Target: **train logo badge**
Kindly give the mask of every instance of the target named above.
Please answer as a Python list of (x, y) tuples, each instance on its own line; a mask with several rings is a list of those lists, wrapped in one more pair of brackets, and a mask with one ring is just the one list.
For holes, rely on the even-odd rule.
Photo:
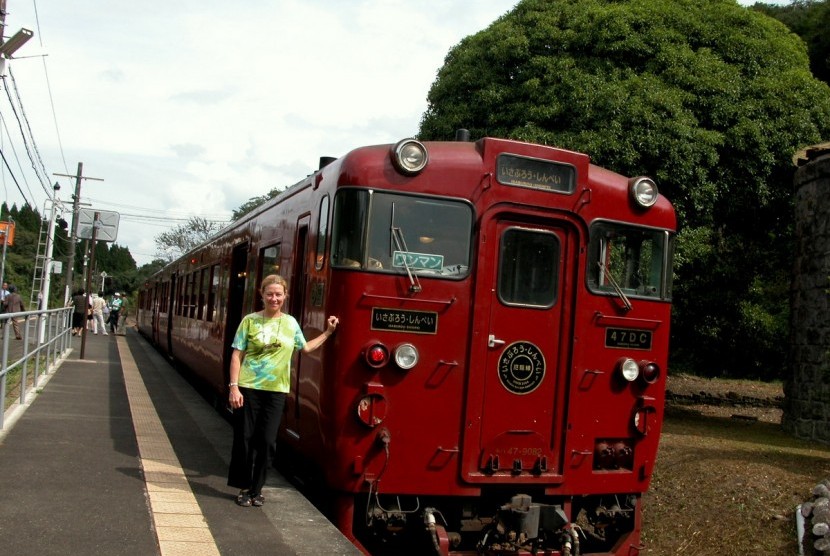
[(499, 360), (499, 376), (503, 386), (508, 390), (516, 394), (527, 394), (535, 390), (542, 382), (545, 372), (545, 361), (543, 355), (537, 346), (529, 342), (519, 341), (511, 344), (504, 349)]

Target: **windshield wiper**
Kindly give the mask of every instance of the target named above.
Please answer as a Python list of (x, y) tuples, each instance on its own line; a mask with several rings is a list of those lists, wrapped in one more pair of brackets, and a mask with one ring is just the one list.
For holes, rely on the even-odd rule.
[(422, 291), (422, 288), (418, 278), (417, 274), (413, 273), (407, 261), (408, 252), (402, 231), (399, 227), (394, 226), (394, 217), (393, 219), (393, 223), (390, 228), (392, 241), (393, 241), (398, 251), (402, 253), (402, 262), (410, 281), (410, 291), (414, 293)]
[(602, 261), (597, 261), (599, 267), (605, 275), (617, 294), (621, 299), (624, 305), (624, 310), (627, 312), (633, 309), (633, 306), (630, 301), (621, 288), (613, 276), (608, 270), (606, 266)]

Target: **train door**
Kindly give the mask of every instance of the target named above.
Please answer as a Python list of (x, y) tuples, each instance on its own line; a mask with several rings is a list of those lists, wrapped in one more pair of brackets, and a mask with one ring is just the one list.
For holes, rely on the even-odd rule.
[[(299, 219), (293, 250), (294, 256), (292, 263), (291, 290), (288, 299), (288, 313), (295, 317), (302, 330), (305, 326), (305, 299), (308, 268), (307, 262), (308, 236), (309, 222), (310, 218), (307, 214)], [(302, 396), (302, 355), (295, 352), (291, 367), (291, 392), (287, 398), (285, 420), (285, 428), (289, 435), (296, 439), (300, 439), (300, 412)]]
[(480, 268), (477, 278), (475, 313), (472, 320), (481, 326), (472, 343), (468, 405), (466, 409), (467, 428), (463, 442), (462, 474), (470, 482), (485, 481), (489, 477), (548, 476), (560, 473), (566, 376), (569, 356), (571, 314), (566, 298), (571, 290), (575, 233), (569, 227), (486, 214), (482, 224), (482, 242), (479, 248), (483, 260), (492, 261)]
[(231, 343), (243, 316), (243, 307), (247, 275), (247, 265), (248, 243), (234, 246), (231, 259), (231, 265), (228, 284), (225, 326), (223, 348), (223, 370), (225, 378), (229, 378), (230, 355), (232, 351)]

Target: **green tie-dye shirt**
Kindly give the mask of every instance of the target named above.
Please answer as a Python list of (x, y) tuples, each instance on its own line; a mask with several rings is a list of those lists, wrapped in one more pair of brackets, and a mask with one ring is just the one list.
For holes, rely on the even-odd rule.
[(277, 318), (267, 318), (258, 313), (253, 313), (244, 317), (238, 328), (231, 346), (245, 353), (238, 381), (240, 387), (262, 390), (288, 393), (290, 389), (290, 366), (293, 349), (302, 349), (307, 343), (297, 322), (291, 315), (283, 314)]

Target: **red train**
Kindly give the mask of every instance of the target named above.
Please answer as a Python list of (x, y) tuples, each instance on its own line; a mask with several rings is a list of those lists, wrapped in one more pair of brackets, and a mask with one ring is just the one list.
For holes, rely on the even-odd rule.
[(321, 159), (321, 168), (155, 275), (139, 293), (139, 329), (165, 353), (183, 363), (225, 399), (231, 338), (243, 314), (262, 308), (257, 291), (263, 276), (278, 272), (290, 282), (288, 308), (311, 339), (324, 329), (326, 315), (339, 315), (341, 324), (333, 338), (315, 354), (295, 356), (291, 388), (280, 433), (281, 458), (287, 450), (319, 473), (333, 506), (332, 521), (366, 553), (456, 554), (634, 555), (641, 552), (641, 498), (653, 473), (662, 421), (670, 321), (674, 210), (648, 177), (630, 179), (591, 164), (587, 155), (540, 145), (490, 138), (471, 142), (462, 136), (455, 142), (402, 141), (396, 144), (357, 148), (338, 160)]

